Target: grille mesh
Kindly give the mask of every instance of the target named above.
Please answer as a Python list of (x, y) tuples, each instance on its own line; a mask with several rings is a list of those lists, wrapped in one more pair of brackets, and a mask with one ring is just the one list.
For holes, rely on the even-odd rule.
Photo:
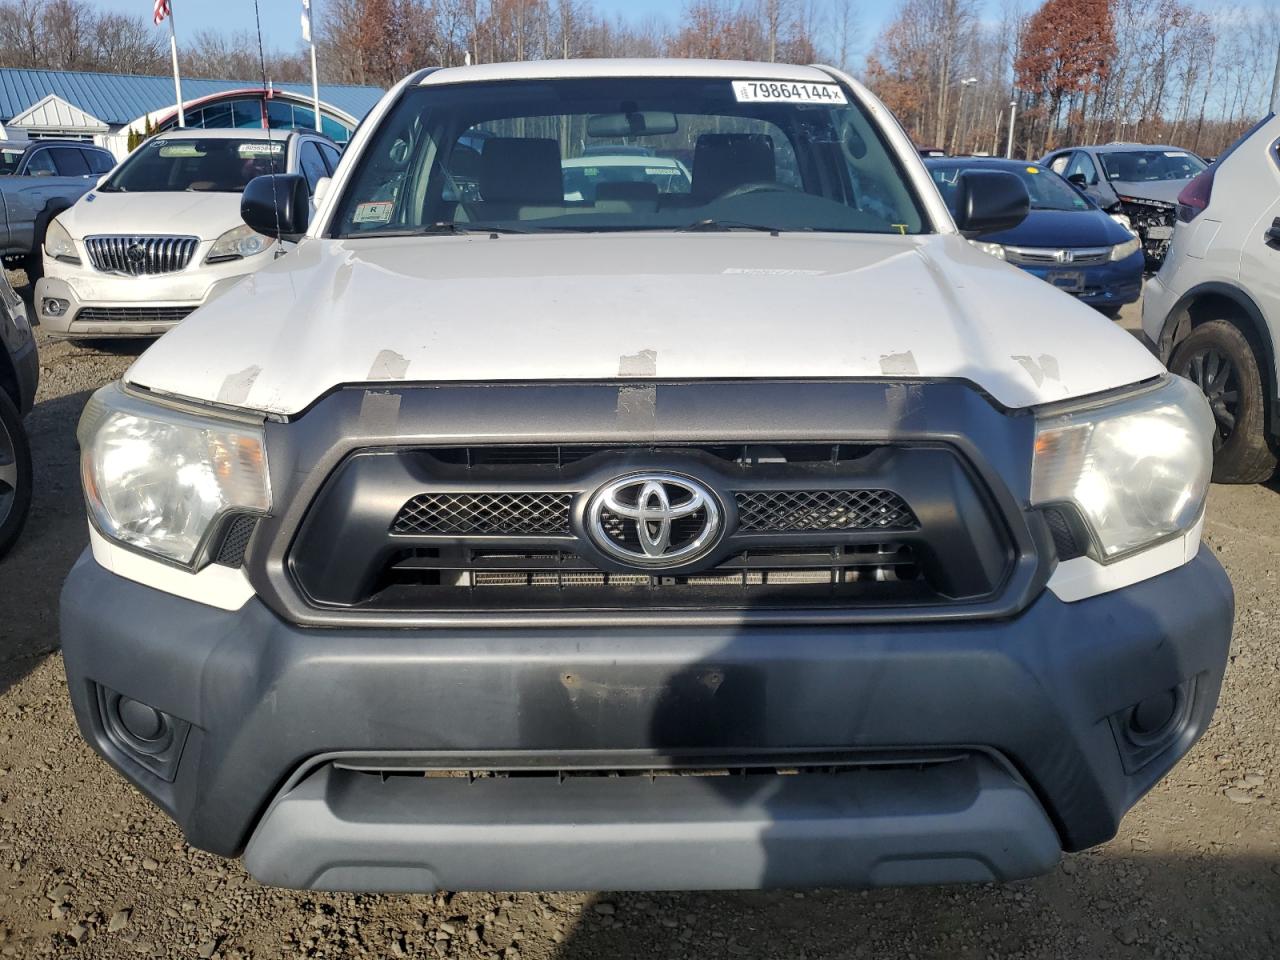
[(416, 496), (403, 506), (393, 522), (392, 532), (403, 534), (438, 535), (444, 534), (465, 535), (501, 534), (506, 535), (552, 535), (569, 533), (569, 514), (572, 495), (568, 493), (531, 492), (527, 493), (436, 493)]
[(880, 489), (860, 489), (856, 490), (801, 490), (741, 492), (736, 495), (739, 517), (739, 529), (752, 532), (803, 532), (832, 530), (913, 529), (919, 524), (905, 501), (894, 492)]
[(193, 311), (195, 307), (85, 307), (76, 314), (74, 319), (79, 322), (97, 322), (114, 323), (119, 322), (160, 323), (181, 321)]
[(86, 238), (84, 242), (92, 264), (98, 271), (134, 276), (162, 274), (180, 271), (188, 265), (199, 243), (198, 237), (180, 236), (95, 236)]
[(232, 567), (242, 566), (246, 549), (256, 526), (257, 518), (252, 516), (239, 516), (234, 519), (227, 530), (215, 559), (216, 564)]

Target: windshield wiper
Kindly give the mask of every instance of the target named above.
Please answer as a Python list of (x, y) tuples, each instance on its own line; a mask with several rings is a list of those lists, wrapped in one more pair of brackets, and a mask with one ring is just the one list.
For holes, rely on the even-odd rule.
[(692, 223), (678, 229), (677, 232), (709, 232), (750, 231), (767, 232), (776, 236), (782, 231), (777, 227), (755, 224), (741, 221), (706, 218)]
[(418, 227), (410, 227), (364, 231), (351, 231), (342, 235), (342, 239), (419, 237), (423, 236), (488, 234), (493, 237), (502, 234), (526, 234), (532, 231), (520, 228), (495, 226), (477, 226), (446, 221)]
[[(413, 230), (404, 231), (405, 235), (426, 235), (447, 234), (462, 235), (487, 233), (492, 234), (521, 234), (531, 232), (523, 228), (462, 224), (452, 221), (441, 221)], [(399, 235), (397, 234), (381, 233), (377, 235)]]

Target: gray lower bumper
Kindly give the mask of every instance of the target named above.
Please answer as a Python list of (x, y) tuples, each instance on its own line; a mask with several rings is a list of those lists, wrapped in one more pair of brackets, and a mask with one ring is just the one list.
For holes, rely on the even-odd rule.
[[(212, 609), (117, 577), (85, 556), (64, 588), (61, 627), (68, 687), (85, 739), (179, 823), (191, 844), (226, 856), (246, 851), (249, 868), (269, 883), (358, 889), (728, 887), (898, 883), (1020, 877), (1048, 868), (1060, 849), (1077, 850), (1111, 838), (1126, 810), (1172, 766), (1209, 724), (1227, 659), (1233, 603), (1225, 573), (1208, 550), (1177, 570), (1109, 594), (1067, 605), (1047, 591), (1016, 618), (948, 623), (863, 624), (845, 627), (483, 629), (305, 629), (281, 621), (256, 599), (234, 612)], [(183, 722), (185, 745), (166, 779), (121, 746), (105, 727), (109, 693), (137, 699)], [(584, 776), (582, 771), (743, 767), (763, 756), (775, 767), (823, 768), (814, 756), (848, 758), (848, 773), (717, 776)], [(1173, 691), (1182, 705), (1160, 736), (1132, 738), (1124, 726), (1135, 703)], [(511, 777), (424, 776), (427, 772), (516, 771)]]
[(741, 776), (600, 777), (480, 779), (383, 776), (323, 765), (281, 795), (255, 832), (244, 856), (248, 871), (265, 884), (304, 889), (372, 891), (630, 889), (720, 889), (816, 886), (871, 886), (1020, 879), (1044, 872), (1059, 859), (1059, 839), (1042, 808), (1025, 786), (989, 758), (976, 756), (914, 769), (862, 769), (855, 772)]

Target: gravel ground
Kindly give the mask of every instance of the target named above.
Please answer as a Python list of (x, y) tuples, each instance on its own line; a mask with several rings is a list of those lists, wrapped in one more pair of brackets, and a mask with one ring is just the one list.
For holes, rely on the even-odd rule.
[(76, 346), (42, 341), (42, 380), (38, 406), (28, 421), (37, 462), (34, 512), (21, 544), (0, 567), (0, 957), (191, 958), (363, 957), (556, 958), (976, 958), (1272, 958), (1280, 955), (1280, 633), (1275, 616), (1280, 515), (1279, 487), (1216, 488), (1211, 495), (1205, 548), (1218, 553), (1234, 580), (1238, 605), (1234, 653), (1214, 725), (1186, 760), (1130, 813), (1116, 839), (1102, 848), (1069, 857), (1051, 875), (1019, 884), (900, 891), (642, 895), (514, 895), (362, 896), (305, 894), (263, 889), (238, 865), (186, 847), (177, 829), (86, 748), (76, 732), (57, 646), (57, 594), (63, 576), (87, 540), (76, 471), (75, 423), (89, 390), (118, 376), (145, 344)]

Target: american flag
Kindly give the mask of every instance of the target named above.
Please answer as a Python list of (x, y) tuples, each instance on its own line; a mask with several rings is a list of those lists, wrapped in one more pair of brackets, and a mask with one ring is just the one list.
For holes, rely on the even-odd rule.
[(159, 25), (163, 21), (170, 15), (170, 0), (155, 0), (153, 10), (153, 21), (155, 25)]

